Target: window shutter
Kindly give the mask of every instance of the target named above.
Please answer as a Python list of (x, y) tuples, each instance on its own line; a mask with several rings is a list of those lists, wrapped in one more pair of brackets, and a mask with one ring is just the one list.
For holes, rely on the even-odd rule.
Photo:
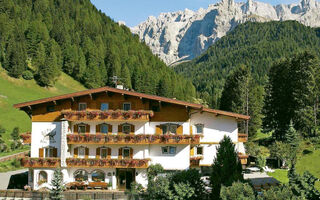
[(183, 133), (183, 126), (181, 125), (177, 127), (177, 135), (182, 135)]
[(193, 135), (193, 128), (190, 124), (190, 135)]
[(101, 127), (100, 129), (101, 125), (102, 124), (98, 124), (97, 126), (96, 124), (96, 134), (99, 133), (101, 133), (101, 129), (100, 131)]
[(196, 147), (192, 147), (190, 150), (190, 156), (194, 156), (194, 148)]
[(122, 124), (121, 124), (119, 125), (118, 126), (118, 134), (122, 134)]
[(42, 158), (44, 157), (44, 148), (39, 148), (39, 157)]
[(88, 158), (89, 154), (89, 148), (86, 147), (85, 150), (85, 158)]
[(90, 133), (90, 125), (88, 124), (86, 124), (86, 133)]
[(162, 126), (158, 125), (156, 127), (156, 135), (161, 135), (162, 129), (161, 131), (161, 127)]
[(133, 156), (133, 148), (130, 148), (130, 157), (132, 160)]
[(74, 158), (77, 158), (78, 156), (78, 147), (74, 148)]
[(119, 148), (118, 153), (118, 159), (122, 159), (122, 148)]
[(110, 159), (111, 157), (111, 148), (107, 148), (107, 159)]
[(76, 125), (78, 124), (74, 125), (74, 128), (73, 133), (76, 134), (78, 133), (78, 125)]
[(53, 148), (53, 157), (57, 157), (57, 148)]
[(99, 159), (100, 159), (100, 155), (101, 149), (99, 146), (96, 150), (96, 158)]
[(130, 134), (134, 134), (135, 132), (135, 126), (131, 124), (130, 127), (131, 125), (131, 129)]
[(112, 134), (112, 125), (109, 124), (108, 127), (108, 134)]

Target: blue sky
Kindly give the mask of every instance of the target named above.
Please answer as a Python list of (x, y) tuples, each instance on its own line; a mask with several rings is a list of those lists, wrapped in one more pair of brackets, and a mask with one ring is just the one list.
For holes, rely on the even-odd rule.
[[(207, 8), (209, 4), (213, 4), (217, 2), (217, 0), (90, 0), (94, 5), (103, 12), (105, 13), (116, 21), (125, 21), (126, 25), (130, 27), (134, 26), (147, 19), (149, 15), (158, 16), (162, 12), (170, 12), (174, 11), (183, 10), (186, 8), (193, 10), (197, 10), (201, 7), (203, 8)], [(269, 3), (274, 5), (282, 3), (285, 4), (296, 2), (299, 2), (299, 0), (260, 0), (258, 1)]]

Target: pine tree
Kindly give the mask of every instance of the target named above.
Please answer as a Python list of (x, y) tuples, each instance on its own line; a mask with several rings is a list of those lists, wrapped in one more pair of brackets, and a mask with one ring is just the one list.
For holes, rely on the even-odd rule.
[(233, 182), (237, 181), (241, 181), (243, 180), (242, 173), (242, 167), (240, 161), (238, 160), (238, 156), (236, 150), (235, 151), (235, 146), (230, 138), (231, 137), (224, 136), (224, 138), (220, 141), (219, 146), (218, 148), (217, 146), (217, 153), (212, 165), (212, 173), (210, 178), (210, 182), (212, 189), (212, 198), (215, 199), (219, 199), (220, 197), (220, 190), (222, 185), (227, 186), (225, 187), (231, 186)]
[(19, 140), (19, 128), (17, 127), (15, 127), (12, 132), (11, 135), (12, 140), (15, 140), (13, 141), (18, 140)]
[(61, 171), (61, 169), (56, 169), (54, 172), (52, 182), (51, 180), (51, 185), (52, 187), (50, 191), (50, 200), (62, 200), (64, 199), (63, 192), (65, 188), (63, 184), (63, 175)]
[(18, 41), (14, 41), (17, 39), (12, 39), (11, 41), (10, 39), (9, 45), (7, 50), (7, 54), (5, 60), (6, 61), (4, 66), (10, 76), (17, 78), (19, 78), (21, 75), (25, 70), (27, 66), (26, 61), (26, 57), (24, 48), (22, 43)]
[(127, 66), (123, 66), (125, 67), (122, 67), (121, 71), (121, 75), (122, 81), (125, 87), (130, 89), (131, 87), (132, 89), (131, 81), (131, 77), (130, 72)]

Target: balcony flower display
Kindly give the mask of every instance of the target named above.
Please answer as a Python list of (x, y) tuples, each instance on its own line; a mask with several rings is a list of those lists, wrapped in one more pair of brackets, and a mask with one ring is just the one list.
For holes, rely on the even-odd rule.
[(191, 143), (196, 144), (200, 142), (200, 139), (201, 135), (153, 135), (149, 134), (127, 135), (124, 134), (120, 135), (114, 135), (92, 134), (68, 134), (67, 137), (67, 142), (70, 144), (84, 143), (101, 144), (145, 144), (160, 143), (185, 144), (189, 144)]
[(65, 110), (61, 112), (64, 116), (66, 119), (71, 120), (75, 118), (78, 120), (86, 119), (93, 120), (97, 119), (104, 120), (111, 119), (115, 120), (118, 119), (122, 120), (135, 119), (140, 119), (145, 116), (153, 117), (154, 114), (153, 111), (147, 110), (137, 110), (139, 111), (131, 110), (127, 111), (121, 110), (114, 110), (102, 111), (98, 110), (88, 111), (90, 110), (84, 111), (77, 111)]
[(60, 158), (30, 158), (26, 157), (21, 159), (21, 165), (25, 167), (41, 167), (45, 168), (47, 167), (49, 168), (54, 167), (52, 168), (60, 166)]
[(149, 160), (150, 159), (90, 159), (72, 158), (67, 158), (66, 162), (68, 166), (77, 167), (98, 167), (117, 168), (147, 168)]

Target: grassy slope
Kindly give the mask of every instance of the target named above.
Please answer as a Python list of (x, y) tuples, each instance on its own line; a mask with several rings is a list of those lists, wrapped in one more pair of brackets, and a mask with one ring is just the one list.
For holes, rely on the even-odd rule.
[(5, 71), (0, 67), (0, 124), (6, 128), (6, 133), (3, 137), (5, 141), (9, 141), (11, 130), (16, 126), (20, 127), (20, 132), (30, 131), (31, 125), (29, 117), (23, 112), (13, 108), (13, 104), (19, 103), (23, 102), (57, 95), (76, 91), (85, 90), (85, 89), (81, 84), (70, 77), (63, 73), (60, 77), (55, 86), (55, 87), (49, 89), (41, 87), (36, 84), (34, 80), (27, 81), (22, 79), (15, 79), (7, 76)]

